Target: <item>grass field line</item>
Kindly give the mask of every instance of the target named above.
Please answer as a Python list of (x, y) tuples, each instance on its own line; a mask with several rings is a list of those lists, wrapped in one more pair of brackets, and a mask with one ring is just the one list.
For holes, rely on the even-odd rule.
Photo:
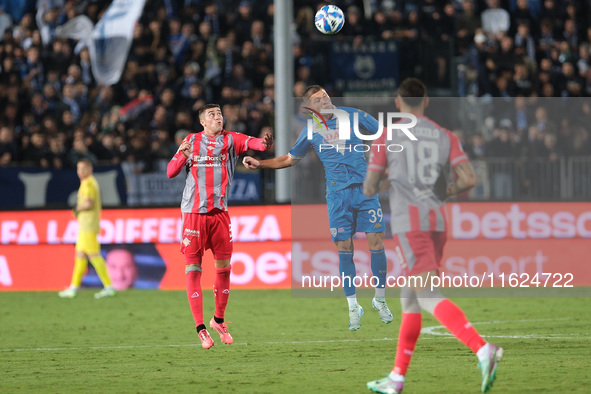
[[(76, 351), (87, 350), (102, 350), (135, 349), (170, 348), (179, 347), (200, 347), (201, 343), (192, 343), (188, 344), (139, 345), (96, 346), (78, 347), (60, 347), (0, 349), (0, 352), (52, 351), (65, 351), (72, 350)], [(272, 345), (283, 345), (337, 343), (362, 342), (394, 341), (398, 338), (386, 338), (362, 339), (344, 339), (322, 340), (294, 341), (280, 341), (248, 342), (234, 343), (235, 346)], [(570, 339), (587, 340), (591, 340), (590, 336), (576, 336), (572, 334), (557, 334), (545, 335), (527, 334), (525, 335), (483, 335), (483, 337), (488, 338), (525, 339), (533, 339), (564, 340)], [(455, 339), (448, 331), (440, 332), (436, 330), (446, 329), (444, 326), (438, 325), (423, 328), (420, 334), (432, 335), (432, 337), (421, 337), (425, 340), (444, 340)], [(573, 320), (570, 318), (549, 318), (547, 319), (500, 320), (481, 322), (474, 322), (473, 325), (505, 324), (512, 323), (522, 323), (545, 322)]]
[[(570, 334), (554, 334), (543, 336), (532, 334), (528, 334), (526, 335), (482, 335), (482, 337), (489, 338), (500, 338), (523, 339), (591, 339), (591, 337), (574, 336)], [(495, 320), (483, 322), (475, 322), (471, 325), (488, 325), (497, 324), (546, 322), (559, 321), (568, 321), (573, 319), (566, 317), (568, 318), (555, 318), (533, 319), (505, 320)], [(443, 325), (435, 325), (437, 326), (423, 327), (420, 334), (424, 334), (442, 337), (454, 337)], [(444, 331), (437, 331), (439, 330), (446, 330)]]

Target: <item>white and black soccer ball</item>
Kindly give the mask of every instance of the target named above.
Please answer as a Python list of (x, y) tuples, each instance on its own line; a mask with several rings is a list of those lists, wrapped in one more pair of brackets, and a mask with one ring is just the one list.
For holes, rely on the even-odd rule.
[(338, 7), (334, 5), (327, 5), (318, 10), (315, 16), (315, 23), (316, 27), (321, 33), (329, 35), (335, 34), (339, 32), (343, 27), (345, 22), (345, 17), (343, 11)]

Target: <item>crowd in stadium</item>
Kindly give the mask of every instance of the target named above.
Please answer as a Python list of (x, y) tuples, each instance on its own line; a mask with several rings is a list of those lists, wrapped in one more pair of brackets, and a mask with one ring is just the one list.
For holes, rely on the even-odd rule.
[[(196, 110), (207, 102), (221, 103), (227, 129), (258, 136), (274, 128), (273, 19), (273, 1), (249, 1), (149, 0), (134, 33), (134, 41), (120, 82), (112, 86), (99, 86), (93, 79), (88, 50), (74, 41), (56, 37), (56, 28), (77, 15), (84, 14), (96, 23), (109, 2), (69, 0), (62, 8), (52, 8), (43, 15), (45, 32), (38, 28), (35, 14), (29, 13), (16, 22), (0, 10), (0, 166), (22, 164), (58, 169), (72, 167), (83, 156), (100, 163), (142, 162), (144, 171), (151, 171), (153, 160), (170, 158), (187, 132), (199, 131)], [(458, 87), (461, 95), (529, 98), (513, 102), (502, 126), (499, 121), (492, 134), (459, 133), (471, 157), (517, 157), (525, 155), (548, 158), (564, 155), (591, 155), (591, 143), (584, 119), (591, 114), (591, 107), (583, 102), (580, 107), (582, 121), (561, 118), (529, 97), (591, 97), (591, 1), (527, 0), (382, 0), (358, 1), (336, 1), (346, 12), (346, 26), (334, 39), (360, 41), (367, 40), (397, 40), (411, 49), (427, 42), (432, 50), (433, 84), (444, 84), (453, 71), (443, 43), (452, 43), (456, 55), (465, 59)], [(294, 1), (294, 95), (299, 95), (308, 84), (324, 84), (333, 95), (326, 63), (316, 43), (328, 40), (315, 30), (313, 19), (316, 8), (327, 3), (309, 0)], [(404, 76), (421, 73), (412, 50), (401, 54), (401, 63), (415, 65)]]

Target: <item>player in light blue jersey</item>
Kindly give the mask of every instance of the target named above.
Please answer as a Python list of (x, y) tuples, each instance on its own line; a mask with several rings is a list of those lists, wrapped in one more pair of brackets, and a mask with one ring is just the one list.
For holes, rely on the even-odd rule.
[[(363, 142), (353, 131), (355, 115), (357, 115), (359, 125), (367, 131), (375, 133), (379, 128), (379, 122), (364, 111), (347, 107), (335, 107), (326, 91), (320, 85), (312, 85), (305, 90), (303, 97), (303, 107), (316, 117), (312, 131), (307, 126), (303, 128), (295, 144), (288, 154), (268, 160), (257, 160), (248, 156), (244, 158), (243, 163), (248, 169), (280, 169), (295, 165), (306, 155), (309, 149), (314, 149), (324, 166), (327, 189), (326, 199), (328, 208), (331, 237), (339, 251), (339, 270), (342, 277), (355, 278), (356, 270), (353, 260), (354, 247), (353, 236), (356, 232), (366, 232), (371, 254), (371, 267), (373, 275), (379, 279), (371, 305), (378, 311), (381, 320), (388, 325), (393, 318), (385, 300), (385, 287), (387, 264), (383, 241), (385, 235), (382, 211), (377, 196), (367, 197), (363, 195), (363, 183), (367, 170), (367, 163), (362, 149), (354, 149), (362, 146)], [(349, 329), (354, 332), (360, 328), (363, 309), (357, 301), (355, 286), (348, 280), (344, 280), (344, 290), (349, 306)], [(339, 137), (338, 117), (326, 112), (340, 110), (334, 113), (342, 114), (347, 113), (350, 124), (350, 138), (342, 141)]]

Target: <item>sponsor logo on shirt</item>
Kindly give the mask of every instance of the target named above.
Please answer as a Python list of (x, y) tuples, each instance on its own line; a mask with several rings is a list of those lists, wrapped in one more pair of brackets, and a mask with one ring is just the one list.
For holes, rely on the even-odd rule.
[(198, 230), (186, 229), (184, 229), (184, 233), (182, 234), (190, 236), (199, 237), (199, 233), (200, 234)]
[(193, 155), (193, 165), (200, 167), (219, 167), (225, 164), (227, 158), (227, 154), (223, 153), (217, 156), (207, 156)]
[(189, 246), (191, 244), (191, 240), (189, 238), (185, 237), (182, 242), (185, 247)]

